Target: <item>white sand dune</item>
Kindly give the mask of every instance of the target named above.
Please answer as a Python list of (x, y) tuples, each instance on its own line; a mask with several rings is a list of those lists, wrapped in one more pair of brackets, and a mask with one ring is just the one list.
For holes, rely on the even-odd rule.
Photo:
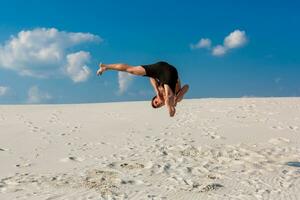
[(177, 115), (173, 118), (168, 117), (166, 109), (152, 109), (149, 102), (136, 102), (66, 105), (18, 105), (0, 106), (0, 200), (52, 200), (121, 199), (140, 200), (147, 199), (158, 200), (162, 199), (179, 200), (220, 199), (272, 199), (296, 200), (300, 198), (300, 98), (240, 98), (238, 99), (201, 99), (185, 100), (177, 106)]

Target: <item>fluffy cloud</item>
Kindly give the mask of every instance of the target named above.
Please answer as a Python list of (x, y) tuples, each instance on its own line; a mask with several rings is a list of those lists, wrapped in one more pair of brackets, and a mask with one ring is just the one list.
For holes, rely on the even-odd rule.
[(122, 72), (118, 72), (118, 76), (119, 90), (118, 94), (120, 94), (120, 95), (124, 93), (128, 88), (133, 79), (133, 75), (132, 75), (128, 73)]
[[(214, 46), (211, 50), (212, 55), (216, 56), (220, 56), (224, 55), (231, 49), (238, 48), (244, 46), (247, 42), (247, 40), (246, 31), (236, 30), (232, 32), (227, 36), (225, 37), (222, 45), (218, 45)], [(211, 45), (211, 40), (207, 38), (203, 38), (195, 45), (191, 45), (192, 50), (193, 49), (200, 48), (205, 48), (210, 49)]]
[[(102, 40), (99, 36), (88, 33), (76, 33), (61, 31), (54, 28), (46, 29), (48, 28), (38, 28), (31, 30), (20, 31), (17, 36), (11, 36), (11, 38), (2, 45), (0, 45), (0, 67), (8, 69), (14, 70), (21, 75), (43, 78), (52, 76), (56, 76), (66, 71), (69, 71), (63, 67), (70, 67), (70, 61), (68, 57), (69, 56), (77, 53), (70, 52), (71, 48), (75, 47), (81, 44), (89, 42), (101, 42)], [(67, 75), (75, 82), (79, 82), (80, 78), (73, 78), (82, 76), (82, 70), (71, 70), (73, 73), (64, 73)], [(88, 68), (85, 64), (81, 62), (81, 67)], [(82, 52), (78, 52), (79, 58)], [(83, 59), (86, 63), (89, 59)], [(74, 75), (77, 71), (80, 75)], [(81, 80), (86, 80), (86, 78), (82, 78)]]
[(4, 86), (0, 86), (0, 97), (3, 96), (5, 96), (8, 92), (9, 91), (9, 87)]
[(227, 50), (224, 46), (220, 45), (218, 45), (214, 47), (212, 51), (212, 54), (215, 56), (220, 56), (225, 54)]
[(243, 46), (245, 43), (246, 45), (247, 40), (245, 31), (236, 30), (232, 32), (224, 39), (224, 47), (228, 48), (226, 49), (237, 48)]
[(85, 63), (89, 62), (90, 58), (90, 54), (88, 52), (80, 51), (80, 52), (69, 54), (67, 55), (67, 59), (66, 72), (74, 82), (81, 82), (86, 80), (89, 76), (91, 72), (89, 68)]
[(209, 49), (211, 46), (211, 40), (207, 38), (201, 38), (198, 43), (194, 44), (192, 44), (190, 45), (192, 49), (207, 48)]
[(228, 50), (241, 47), (246, 44), (247, 40), (246, 34), (245, 31), (236, 30), (232, 32), (227, 36), (226, 36), (223, 42), (223, 45), (218, 45), (214, 47), (212, 51), (212, 55), (217, 56), (221, 56), (227, 53), (228, 51)]
[(31, 104), (36, 104), (46, 102), (51, 99), (52, 99), (52, 96), (46, 92), (40, 91), (41, 90), (37, 87), (39, 86), (32, 86), (28, 91), (28, 98), (27, 102)]

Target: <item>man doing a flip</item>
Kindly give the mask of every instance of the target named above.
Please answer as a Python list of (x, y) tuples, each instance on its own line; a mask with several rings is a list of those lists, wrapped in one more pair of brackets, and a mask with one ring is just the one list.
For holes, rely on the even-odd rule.
[(146, 76), (150, 78), (150, 82), (154, 89), (156, 94), (152, 99), (151, 104), (153, 108), (158, 108), (166, 104), (169, 113), (172, 118), (175, 115), (177, 102), (180, 102), (183, 98), (184, 94), (188, 91), (189, 87), (188, 85), (181, 86), (180, 79), (178, 75), (177, 69), (173, 66), (166, 62), (161, 61), (156, 63), (148, 65), (131, 66), (126, 64), (99, 64), (99, 68), (96, 75), (100, 75), (107, 70), (113, 70), (127, 72), (134, 75), (142, 76)]

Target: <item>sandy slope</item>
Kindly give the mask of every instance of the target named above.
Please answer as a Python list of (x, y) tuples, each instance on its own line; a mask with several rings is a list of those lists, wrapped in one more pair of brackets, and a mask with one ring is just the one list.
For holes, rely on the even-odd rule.
[(177, 115), (170, 119), (165, 109), (153, 110), (148, 102), (141, 102), (73, 105), (44, 105), (0, 106), (0, 200), (25, 199), (47, 200), (78, 199), (130, 199), (134, 200), (151, 199), (191, 200), (210, 199), (300, 199), (300, 167), (287, 165), (287, 163), (297, 165), (300, 160), (300, 98), (243, 98), (239, 99), (202, 99), (186, 100), (177, 106)]

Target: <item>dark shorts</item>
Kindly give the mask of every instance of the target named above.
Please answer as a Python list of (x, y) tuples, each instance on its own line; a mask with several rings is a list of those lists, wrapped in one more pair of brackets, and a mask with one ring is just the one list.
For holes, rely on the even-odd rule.
[(177, 83), (178, 78), (178, 74), (177, 69), (173, 66), (167, 63), (168, 62), (161, 62), (163, 61), (148, 65), (141, 65), (145, 70), (146, 71), (146, 75), (143, 76), (146, 76), (151, 77), (157, 79), (159, 82), (159, 84), (167, 84), (171, 88), (175, 95), (176, 82)]

